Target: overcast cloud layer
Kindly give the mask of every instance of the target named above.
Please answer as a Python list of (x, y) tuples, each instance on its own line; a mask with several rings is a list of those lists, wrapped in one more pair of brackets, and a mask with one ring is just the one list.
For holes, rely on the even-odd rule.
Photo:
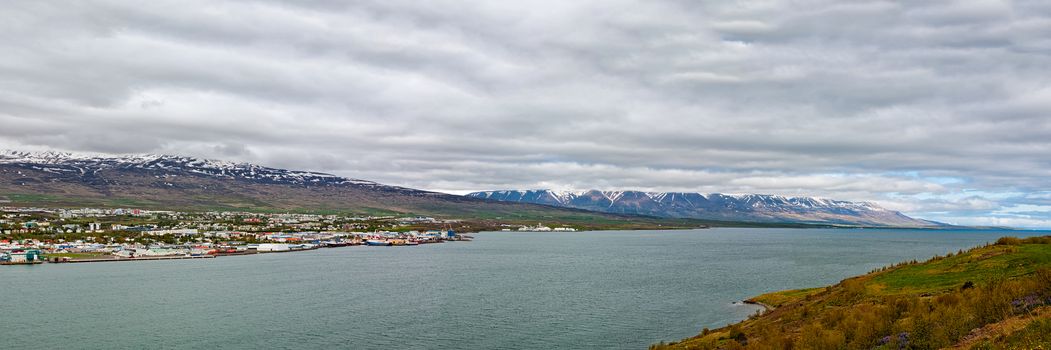
[(925, 218), (955, 223), (1051, 227), (1051, 5), (1046, 1), (913, 1), (899, 2), (791, 1), (720, 2), (595, 0), (573, 1), (269, 1), (5, 1), (0, 13), (0, 148), (113, 153), (167, 153), (251, 162), (277, 167), (319, 171), (412, 187), (453, 192), (506, 188), (619, 189), (808, 195), (850, 200), (869, 200)]

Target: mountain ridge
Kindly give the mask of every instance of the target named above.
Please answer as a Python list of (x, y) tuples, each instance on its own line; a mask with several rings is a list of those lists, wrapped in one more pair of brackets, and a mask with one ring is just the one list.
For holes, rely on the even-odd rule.
[[(59, 152), (31, 152), (4, 150), (0, 152), (0, 203), (7, 206), (68, 207), (110, 207), (197, 211), (281, 211), (326, 212), (369, 215), (420, 215), (470, 220), (483, 227), (507, 223), (526, 224), (541, 221), (571, 225), (583, 229), (614, 229), (696, 228), (712, 224), (698, 220), (672, 220), (652, 217), (606, 213), (525, 203), (496, 202), (450, 194), (382, 184), (372, 181), (347, 178), (319, 172), (287, 170), (256, 165), (173, 155), (138, 154), (134, 155), (95, 155)], [(739, 226), (747, 223), (718, 223)]]
[(792, 197), (756, 194), (729, 195), (717, 193), (707, 194), (684, 192), (604, 191), (596, 190), (570, 191), (540, 190), (503, 190), (472, 192), (466, 196), (496, 201), (530, 203), (614, 213), (646, 215), (675, 218), (689, 218), (715, 220), (743, 220), (765, 222), (784, 222), (866, 226), (907, 227), (935, 227), (944, 225), (936, 222), (913, 218), (870, 202), (856, 202), (809, 197)]
[(243, 162), (241, 163), (182, 156), (149, 154), (143, 154), (112, 156), (100, 156), (51, 151), (47, 152), (24, 152), (5, 150), (0, 153), (0, 164), (32, 164), (35, 169), (51, 172), (60, 172), (74, 170), (86, 174), (87, 170), (97, 171), (107, 168), (116, 167), (161, 170), (177, 170), (184, 169), (204, 175), (231, 178), (237, 177), (288, 184), (351, 184), (396, 187), (365, 180), (347, 178), (325, 173), (305, 171), (298, 171), (273, 168)]
[[(937, 223), (914, 219), (869, 203), (856, 203), (805, 197), (791, 198), (778, 196), (702, 194), (677, 192), (604, 191), (497, 191), (477, 192), (464, 196), (394, 186), (318, 172), (279, 169), (252, 164), (170, 155), (143, 154), (110, 156), (55, 152), (28, 152), (0, 150), (0, 195), (8, 197), (7, 202), (50, 205), (109, 205), (113, 203), (155, 207), (284, 210), (295, 209), (409, 213), (464, 216), (484, 218), (516, 218), (588, 217), (624, 221), (639, 220), (638, 216), (660, 218), (742, 222), (822, 224), (867, 226), (932, 227)], [(818, 215), (799, 208), (817, 210)], [(792, 210), (782, 210), (790, 202)]]

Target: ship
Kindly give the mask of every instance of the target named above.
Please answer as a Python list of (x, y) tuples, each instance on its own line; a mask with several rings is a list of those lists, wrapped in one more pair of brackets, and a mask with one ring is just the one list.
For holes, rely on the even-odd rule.
[(366, 240), (366, 244), (370, 246), (389, 246), (392, 244), (388, 241), (384, 240), (380, 240), (368, 239), (370, 240)]

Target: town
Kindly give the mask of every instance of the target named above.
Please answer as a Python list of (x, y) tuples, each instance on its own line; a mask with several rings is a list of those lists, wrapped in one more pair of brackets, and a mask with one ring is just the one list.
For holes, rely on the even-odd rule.
[[(0, 207), (0, 265), (119, 261), (213, 258), (219, 256), (302, 251), (324, 248), (355, 246), (407, 246), (454, 241), (470, 241), (473, 237), (455, 233), (473, 230), (471, 226), (458, 219), (441, 219), (419, 216), (355, 216), (290, 213), (214, 212), (188, 212), (135, 209), (111, 209), (89, 208), (75, 209)], [(520, 226), (520, 230), (554, 230), (540, 225), (536, 227)]]

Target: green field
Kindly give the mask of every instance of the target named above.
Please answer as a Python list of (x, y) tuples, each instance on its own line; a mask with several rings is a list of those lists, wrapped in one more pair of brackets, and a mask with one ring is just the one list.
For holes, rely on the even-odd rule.
[(996, 245), (974, 252), (934, 260), (926, 263), (901, 267), (891, 272), (877, 275), (872, 281), (871, 287), (886, 293), (905, 293), (909, 294), (942, 291), (960, 286), (969, 281), (988, 281), (1000, 278), (1012, 278), (1034, 274), (1037, 269), (1051, 266), (1051, 250), (1044, 245), (1034, 244), (1024, 245)]

